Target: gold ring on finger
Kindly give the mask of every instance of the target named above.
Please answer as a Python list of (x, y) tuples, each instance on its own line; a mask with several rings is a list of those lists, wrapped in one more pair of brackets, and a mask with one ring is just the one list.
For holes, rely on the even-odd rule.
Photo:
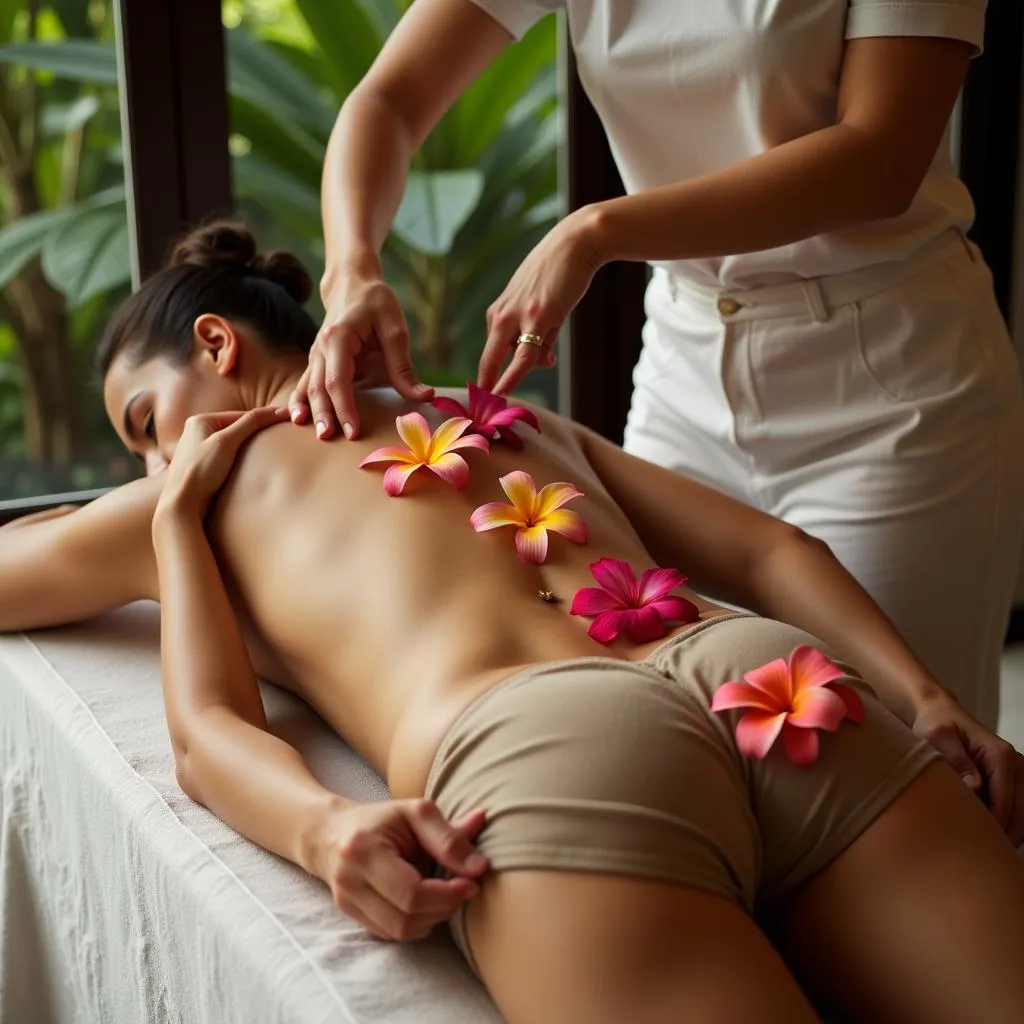
[(527, 344), (542, 349), (545, 347), (542, 339), (538, 334), (527, 332), (519, 335), (516, 341), (516, 346)]

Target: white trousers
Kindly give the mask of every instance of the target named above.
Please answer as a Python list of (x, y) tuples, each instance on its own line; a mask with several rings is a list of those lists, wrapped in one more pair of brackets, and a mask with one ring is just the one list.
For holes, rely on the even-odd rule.
[(990, 728), (998, 717), (1000, 652), (1017, 576), (1024, 522), (1024, 408), (1019, 369), (980, 254), (961, 234), (949, 232), (911, 261), (792, 285), (725, 293), (703, 290), (656, 269), (647, 293), (643, 352), (634, 373), (635, 388), (624, 443), (629, 452), (695, 478), (818, 536), (882, 606), (935, 676)]

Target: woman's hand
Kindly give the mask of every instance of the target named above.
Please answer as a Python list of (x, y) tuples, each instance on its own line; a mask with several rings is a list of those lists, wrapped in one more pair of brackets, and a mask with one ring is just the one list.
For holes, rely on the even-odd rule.
[(1024, 840), (1024, 758), (1012, 745), (989, 731), (964, 710), (950, 694), (943, 692), (922, 702), (911, 725), (915, 733), (930, 742), (965, 781), (986, 803), (1014, 846), (1019, 846)]
[(269, 426), (288, 421), (288, 409), (265, 407), (244, 412), (238, 411), (191, 416), (187, 421), (168, 468), (162, 493), (156, 509), (155, 522), (167, 511), (185, 512), (201, 519), (205, 514), (214, 496), (226, 481), (242, 446), (253, 434)]
[[(584, 295), (603, 261), (596, 242), (597, 220), (593, 212), (585, 208), (570, 215), (555, 226), (524, 260), (503, 292), (488, 310), (488, 338), (479, 364), (478, 383), (483, 389), (504, 394), (513, 389), (534, 366), (552, 367), (555, 363), (554, 346), (565, 321)], [(534, 335), (538, 342), (517, 344), (517, 339), (524, 335)], [(502, 374), (504, 359), (513, 348), (512, 361)]]
[[(478, 890), (477, 880), (487, 871), (487, 861), (473, 848), (472, 841), (484, 825), (484, 812), (473, 811), (454, 823), (448, 823), (434, 803), (421, 798), (356, 805), (329, 812), (313, 844), (311, 871), (329, 885), (336, 905), (379, 938), (398, 941), (423, 939), (438, 925), (450, 919)], [(434, 860), (457, 877), (449, 879), (424, 877)]]
[(327, 313), (310, 353), (308, 367), (288, 402), (295, 423), (307, 422), (311, 414), (319, 439), (330, 439), (339, 430), (348, 439), (358, 437), (360, 426), (354, 391), (357, 383), (367, 386), (390, 383), (406, 400), (420, 402), (432, 400), (434, 392), (418, 380), (410, 360), (408, 332), (403, 312), (397, 298), (382, 279), (378, 262), (375, 268), (365, 268), (344, 272), (334, 285), (326, 278), (323, 292)]

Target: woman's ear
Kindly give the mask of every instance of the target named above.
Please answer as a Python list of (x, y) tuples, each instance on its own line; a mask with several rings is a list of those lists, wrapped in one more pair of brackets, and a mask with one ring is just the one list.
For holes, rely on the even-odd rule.
[(200, 360), (208, 360), (218, 374), (225, 376), (231, 373), (236, 367), (239, 355), (240, 338), (232, 324), (222, 317), (214, 314), (202, 314), (195, 320), (193, 328), (195, 351)]

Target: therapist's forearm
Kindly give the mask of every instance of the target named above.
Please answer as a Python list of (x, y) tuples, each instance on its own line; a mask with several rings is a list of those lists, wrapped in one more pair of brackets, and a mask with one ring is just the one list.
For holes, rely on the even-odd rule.
[(323, 816), (346, 802), (320, 784), (296, 750), (267, 731), (263, 707), (246, 648), (201, 522), (196, 517), (160, 512), (153, 528), (161, 595), (161, 649), (167, 710), (182, 788), (242, 835), (269, 850), (310, 870), (309, 845)]
[(751, 610), (790, 624), (820, 638), (860, 672), (876, 690), (882, 702), (909, 724), (926, 701), (947, 693), (914, 655), (890, 620), (823, 543), (803, 534), (792, 534), (764, 553), (747, 582), (745, 598)]
[(385, 98), (371, 88), (357, 87), (342, 106), (328, 145), (322, 181), (322, 210), (326, 258), (325, 283), (329, 284), (333, 274), (353, 265), (379, 269), (379, 254), (401, 200), (416, 142), (410, 135), (398, 114)]
[(592, 249), (599, 264), (614, 261), (668, 261), (706, 258), (764, 250), (799, 241), (821, 233), (899, 214), (909, 204), (916, 186), (901, 180), (876, 140), (854, 127), (840, 124), (784, 144), (755, 157), (698, 178), (585, 207), (573, 215), (583, 244)]

